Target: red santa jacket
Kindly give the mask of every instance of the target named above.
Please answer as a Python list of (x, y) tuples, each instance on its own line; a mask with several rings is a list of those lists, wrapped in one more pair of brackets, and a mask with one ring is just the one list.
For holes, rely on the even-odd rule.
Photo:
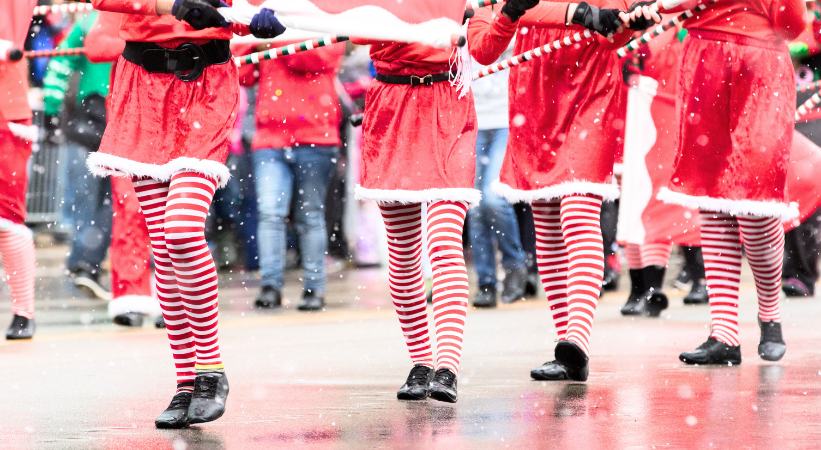
[[(24, 59), (16, 62), (0, 61), (0, 121), (13, 121), (30, 119), (32, 113), (27, 101), (28, 83), (27, 71), (28, 61)], [(15, 48), (22, 49), (31, 22), (33, 8), (37, 5), (37, 0), (0, 0), (0, 40), (10, 41)]]
[(450, 70), (450, 60), (452, 53), (452, 48), (440, 49), (420, 44), (394, 42), (359, 40), (354, 39), (353, 43), (361, 45), (371, 45), (370, 54), (377, 72), (381, 74), (398, 75), (422, 75), (446, 72)]
[(340, 146), (339, 128), (341, 119), (341, 113), (335, 86), (335, 80), (344, 55), (344, 45), (340, 44), (277, 59), (264, 61), (259, 64), (259, 86), (256, 109), (256, 122), (257, 130), (252, 145), (253, 150), (261, 149), (289, 147), (299, 145)]
[[(121, 20), (120, 37), (126, 41), (145, 42), (152, 42), (160, 44), (166, 47), (174, 47), (185, 42), (202, 42), (210, 40), (230, 40), (233, 33), (242, 34), (247, 34), (247, 26), (236, 25), (229, 28), (209, 28), (197, 31), (188, 24), (169, 15), (156, 16), (156, 6), (157, 0), (91, 0), (96, 10), (123, 13)], [(232, 5), (232, 0), (223, 0), (228, 5)]]
[[(773, 41), (781, 39), (795, 39), (805, 28), (804, 16), (806, 11), (803, 0), (721, 0), (706, 9), (685, 22), (685, 27), (691, 30), (703, 30), (716, 31), (736, 35), (740, 35), (766, 41)], [(699, 0), (687, 0), (675, 8), (666, 12), (674, 12), (695, 7)]]

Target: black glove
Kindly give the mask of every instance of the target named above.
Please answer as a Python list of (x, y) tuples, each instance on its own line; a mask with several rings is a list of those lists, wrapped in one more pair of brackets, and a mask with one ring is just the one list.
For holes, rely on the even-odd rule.
[[(655, 22), (651, 19), (646, 19), (643, 15), (636, 19), (631, 20), (629, 27), (631, 30), (642, 31), (646, 29), (655, 24)], [(633, 3), (627, 12), (628, 14), (633, 12), (634, 10), (643, 6), (649, 6), (654, 4), (656, 2), (650, 1), (639, 1), (634, 3)]]
[(527, 12), (526, 11), (538, 5), (539, 0), (507, 0), (501, 9), (501, 12), (511, 19), (512, 21), (516, 21)]
[(278, 36), (285, 32), (286, 29), (278, 20), (273, 10), (266, 8), (262, 8), (252, 19), (249, 26), (251, 32), (256, 38), (269, 39)]
[(467, 21), (467, 20), (471, 18), (475, 15), (475, 11), (471, 8), (467, 8), (469, 9), (466, 9), (463, 15), (463, 19), (462, 24), (464, 25)]
[(604, 36), (611, 36), (623, 23), (619, 16), (620, 9), (601, 9), (584, 2), (580, 2), (577, 6), (572, 18), (571, 22), (596, 32)]
[(172, 9), (172, 13), (177, 20), (188, 22), (194, 29), (201, 30), (207, 28), (227, 27), (230, 24), (217, 12), (217, 7), (226, 6), (219, 0), (175, 0)]

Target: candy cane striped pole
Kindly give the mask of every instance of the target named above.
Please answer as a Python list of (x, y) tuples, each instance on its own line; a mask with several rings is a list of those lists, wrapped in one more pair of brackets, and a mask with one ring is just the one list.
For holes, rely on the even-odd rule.
[(813, 90), (817, 90), (821, 89), (821, 80), (817, 80), (809, 84), (797, 86), (796, 88), (796, 92), (798, 93), (802, 93), (807, 92)]
[(814, 94), (806, 101), (798, 107), (795, 113), (795, 121), (799, 121), (802, 117), (818, 106), (821, 102), (821, 91), (819, 91)]
[(46, 5), (36, 6), (33, 11), (33, 15), (37, 16), (40, 15), (45, 15), (51, 13), (72, 13), (77, 12), (86, 13), (93, 10), (93, 6), (91, 3), (77, 2), (66, 3), (53, 5)]
[(676, 27), (686, 20), (694, 16), (696, 12), (700, 12), (707, 8), (710, 4), (714, 3), (718, 0), (711, 0), (699, 4), (692, 9), (683, 12), (664, 23), (656, 26), (650, 31), (646, 32), (639, 37), (630, 41), (624, 46), (617, 50), (617, 54), (619, 58), (623, 58), (630, 52), (637, 50), (643, 44), (645, 44), (668, 30)]
[(36, 58), (45, 57), (68, 56), (78, 56), (85, 55), (85, 48), (81, 47), (77, 48), (66, 48), (60, 49), (42, 50), (28, 51), (24, 52), (24, 56), (29, 59)]
[(474, 75), (473, 81), (501, 71), (509, 69), (526, 61), (530, 61), (536, 58), (544, 56), (550, 53), (555, 49), (556, 50), (581, 42), (591, 39), (594, 35), (588, 30), (584, 30), (583, 32), (574, 34), (561, 39), (556, 40), (543, 46), (532, 49), (491, 65), (484, 68)]
[(321, 38), (304, 41), (285, 46), (234, 58), (234, 62), (238, 66), (249, 64), (257, 64), (261, 61), (275, 59), (282, 56), (286, 56), (310, 50), (335, 44), (341, 42), (349, 41), (349, 38), (345, 36), (326, 36)]

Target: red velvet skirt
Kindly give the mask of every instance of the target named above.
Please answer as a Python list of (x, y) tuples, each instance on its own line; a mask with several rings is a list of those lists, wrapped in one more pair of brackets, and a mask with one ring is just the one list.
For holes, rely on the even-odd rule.
[[(26, 194), (28, 178), (27, 171), (27, 164), (32, 151), (32, 143), (16, 136), (8, 129), (4, 120), (0, 116), (0, 231), (6, 226), (20, 225), (24, 223), (26, 216)], [(14, 122), (23, 125), (31, 125), (31, 120)]]
[(216, 178), (222, 186), (230, 176), (225, 163), (228, 153), (229, 136), (236, 119), (239, 87), (237, 69), (231, 62), (209, 66), (197, 80), (188, 82), (180, 80), (172, 74), (151, 73), (121, 57), (116, 63), (112, 73), (112, 87), (108, 102), (108, 122), (99, 151), (90, 155), (88, 163), (92, 172), (102, 175), (149, 177), (159, 180), (168, 180), (173, 174), (182, 170), (195, 171)]

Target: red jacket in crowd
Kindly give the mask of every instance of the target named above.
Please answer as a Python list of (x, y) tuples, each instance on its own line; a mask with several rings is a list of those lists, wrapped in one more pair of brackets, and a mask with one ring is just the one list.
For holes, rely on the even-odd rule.
[[(278, 59), (261, 61), (258, 68), (259, 84), (256, 109), (256, 132), (252, 145), (252, 149), (277, 149), (299, 145), (341, 146), (339, 129), (341, 120), (341, 113), (335, 82), (344, 54), (344, 43), (301, 53)], [(254, 66), (248, 66), (251, 71)]]
[[(773, 41), (779, 39), (794, 39), (804, 30), (805, 24), (804, 17), (805, 9), (803, 0), (747, 0), (745, 1), (719, 1), (709, 7), (684, 23), (685, 28), (692, 30), (708, 30), (740, 35), (767, 41)], [(696, 0), (687, 0), (677, 7), (666, 12), (673, 12), (694, 7), (700, 1)]]

